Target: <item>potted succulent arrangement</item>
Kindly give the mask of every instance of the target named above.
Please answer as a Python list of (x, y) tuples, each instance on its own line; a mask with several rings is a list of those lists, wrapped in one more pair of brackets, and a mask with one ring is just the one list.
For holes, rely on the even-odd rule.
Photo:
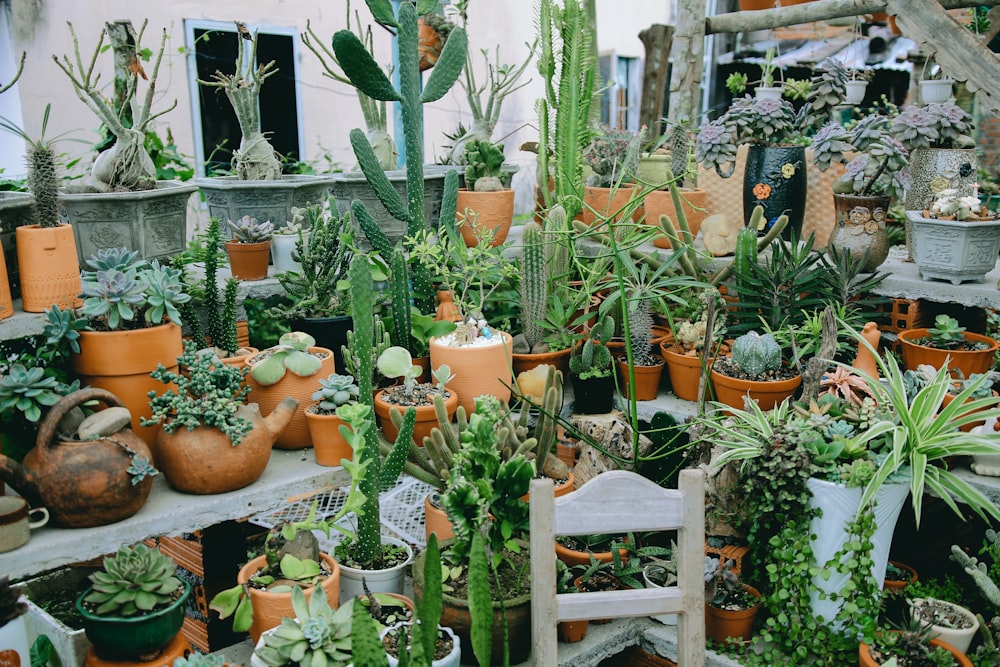
[(914, 620), (922, 625), (929, 627), (932, 635), (951, 646), (961, 653), (966, 653), (972, 641), (979, 629), (979, 622), (975, 614), (964, 607), (948, 601), (929, 598), (915, 598), (910, 600), (910, 611)]
[[(583, 223), (591, 227), (596, 221), (618, 220), (638, 190), (633, 186), (645, 133), (636, 134), (627, 130), (616, 130), (604, 124), (592, 131), (592, 140), (583, 153), (584, 164), (590, 167), (592, 173), (587, 179), (584, 189), (582, 215)], [(632, 211), (638, 218), (638, 205)]]
[(917, 264), (922, 280), (934, 279), (947, 280), (956, 285), (968, 280), (981, 282), (995, 266), (994, 251), (1000, 251), (1000, 218), (983, 206), (973, 185), (971, 194), (961, 195), (958, 189), (950, 188), (938, 191), (929, 208), (922, 211), (906, 211), (906, 219), (911, 231), (913, 259)]
[(902, 359), (906, 368), (914, 370), (924, 363), (939, 369), (945, 366), (955, 375), (960, 372), (963, 378), (970, 378), (976, 374), (986, 373), (992, 368), (994, 354), (1000, 347), (1000, 343), (985, 335), (967, 331), (965, 327), (960, 326), (957, 320), (945, 314), (939, 314), (935, 319), (934, 326), (929, 328), (907, 329), (899, 333), (899, 340), (902, 347)]
[[(157, 172), (146, 146), (147, 135), (154, 121), (173, 110), (177, 103), (161, 111), (152, 111), (154, 93), (161, 92), (159, 72), (167, 41), (167, 29), (162, 31), (149, 76), (145, 72), (140, 60), (147, 21), (136, 31), (129, 21), (106, 22), (90, 59), (82, 58), (76, 33), (71, 23), (69, 29), (74, 52), (54, 60), (71, 82), (78, 97), (98, 118), (115, 142), (96, 157), (87, 186), (69, 185), (59, 194), (58, 201), (76, 231), (76, 247), (80, 257), (92, 256), (106, 244), (113, 246), (123, 245), (145, 259), (166, 258), (184, 250), (186, 243), (187, 201), (197, 187), (189, 183), (157, 179)], [(105, 35), (109, 38), (116, 62), (114, 96), (107, 96), (94, 65), (99, 54), (106, 48)], [(139, 79), (147, 81), (145, 94), (140, 98)]]
[(326, 378), (319, 378), (319, 388), (312, 395), (313, 403), (305, 409), (305, 414), (317, 463), (326, 466), (340, 466), (342, 459), (350, 459), (353, 452), (339, 428), (345, 423), (336, 415), (338, 407), (357, 403), (359, 396), (359, 389), (353, 376), (333, 373)]
[(487, 140), (473, 140), (465, 142), (465, 178), (467, 187), (459, 190), (456, 204), (457, 222), (467, 246), (475, 246), (488, 229), (490, 245), (501, 245), (506, 239), (514, 215), (514, 191), (510, 187), (505, 188), (500, 179), (504, 155), (504, 144), (494, 144)]
[(735, 562), (731, 560), (722, 561), (718, 558), (705, 556), (705, 604), (706, 634), (708, 638), (723, 644), (732, 638), (748, 641), (752, 634), (754, 622), (760, 606), (761, 594), (753, 587), (740, 581), (739, 575), (734, 570)]
[(269, 222), (278, 228), (293, 219), (291, 208), (323, 203), (328, 193), (332, 179), (326, 176), (302, 175), (283, 175), (280, 158), (260, 127), (260, 93), (265, 81), (278, 72), (274, 62), (258, 63), (258, 32), (249, 30), (243, 22), (235, 21), (238, 37), (234, 71), (231, 75), (216, 70), (210, 81), (198, 80), (200, 86), (222, 90), (232, 105), (242, 134), (239, 148), (232, 152), (232, 175), (201, 178), (195, 178), (194, 182), (204, 195), (210, 215), (226, 221), (234, 221), (246, 216)]
[(421, 367), (413, 364), (407, 348), (392, 346), (379, 355), (376, 364), (380, 372), (387, 378), (402, 378), (404, 383), (380, 390), (374, 397), (375, 412), (380, 418), (384, 435), (391, 444), (396, 441), (399, 430), (390, 416), (390, 411), (394, 409), (400, 412), (410, 405), (416, 409), (416, 421), (412, 436), (415, 442), (422, 443), (438, 423), (433, 397), (442, 396), (449, 422), (459, 404), (458, 393), (445, 387), (452, 378), (450, 368), (445, 364), (432, 371), (435, 383), (417, 383), (416, 379), (422, 371)]
[(83, 619), (85, 632), (98, 656), (105, 659), (134, 659), (166, 647), (179, 633), (185, 616), (184, 605), (191, 591), (191, 585), (176, 576), (177, 563), (155, 549), (140, 544), (133, 547), (121, 547), (115, 555), (104, 558), (101, 570), (89, 576), (92, 584), (77, 600), (76, 606)]
[(716, 359), (712, 367), (711, 376), (719, 401), (730, 407), (742, 409), (745, 395), (758, 402), (762, 410), (768, 410), (795, 393), (802, 381), (801, 373), (782, 364), (782, 350), (772, 334), (761, 335), (754, 331), (750, 331), (734, 340), (729, 356)]
[(202, 494), (224, 493), (245, 487), (258, 479), (266, 467), (274, 441), (291, 420), (298, 406), (296, 398), (287, 397), (264, 419), (258, 405), (244, 403), (250, 387), (244, 384), (247, 367), (221, 363), (209, 354), (198, 355), (195, 342), (187, 341), (182, 355), (177, 358), (178, 372), (160, 366), (150, 376), (171, 388), (160, 394), (155, 391), (148, 393), (152, 416), (141, 421), (144, 426), (163, 425), (157, 439), (157, 463), (172, 487), (182, 492)]
[(334, 666), (351, 664), (352, 654), (352, 631), (353, 603), (333, 608), (325, 595), (312, 595), (308, 599), (300, 586), (296, 584), (291, 587), (291, 601), (292, 615), (281, 618), (280, 625), (262, 633), (256, 644), (251, 660), (251, 667), (279, 667), (320, 664)]
[(912, 618), (900, 627), (883, 629), (870, 643), (864, 641), (859, 645), (858, 654), (860, 667), (876, 667), (880, 665), (892, 665), (918, 667), (934, 667), (940, 665), (947, 665), (957, 667), (972, 667), (972, 663), (962, 652), (939, 638), (935, 638), (930, 627), (921, 624)]
[(247, 214), (235, 221), (231, 220), (227, 221), (227, 226), (234, 238), (224, 243), (230, 260), (230, 266), (234, 277), (243, 280), (260, 280), (267, 277), (271, 243), (274, 226), (271, 222), (260, 222)]
[[(864, 260), (864, 271), (873, 272), (888, 257), (889, 245), (885, 227), (887, 213), (893, 199), (901, 197), (909, 183), (908, 154), (903, 145), (889, 133), (891, 121), (887, 116), (871, 113), (848, 130), (836, 123), (830, 123), (819, 130), (812, 138), (813, 162), (821, 171), (826, 171), (832, 163), (847, 164), (846, 173), (834, 180), (833, 191), (836, 220), (833, 233), (827, 243), (843, 251), (848, 251), (856, 261)], [(850, 161), (844, 153), (856, 155)]]
[(71, 367), (82, 383), (105, 389), (120, 397), (133, 416), (132, 429), (151, 446), (155, 445), (158, 426), (142, 426), (140, 420), (152, 416), (147, 396), (160, 385), (149, 375), (161, 365), (172, 372), (177, 370), (177, 359), (183, 352), (180, 308), (192, 298), (184, 289), (181, 270), (139, 258), (139, 251), (122, 248), (103, 248), (86, 262), (88, 268), (81, 273), (83, 305), (79, 313), (88, 319), (89, 329), (80, 332), (79, 350), (72, 355)]
[(449, 386), (456, 391), (460, 405), (470, 412), (475, 408), (475, 397), (488, 394), (505, 401), (510, 398), (513, 375), (509, 361), (512, 335), (492, 329), (484, 319), (468, 316), (452, 333), (430, 340), (431, 368), (439, 368), (446, 365), (454, 374)]

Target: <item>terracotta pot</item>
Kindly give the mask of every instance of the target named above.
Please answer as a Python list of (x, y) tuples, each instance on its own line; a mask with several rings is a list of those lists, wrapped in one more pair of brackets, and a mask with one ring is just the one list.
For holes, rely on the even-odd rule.
[(840, 194), (835, 193), (833, 197), (836, 216), (834, 229), (828, 241), (828, 246), (849, 253), (852, 259), (858, 262), (864, 259), (863, 271), (874, 272), (887, 258), (889, 251), (889, 245), (886, 229), (886, 216), (891, 200), (889, 196), (864, 196)]
[(0, 319), (5, 319), (14, 314), (13, 301), (10, 288), (10, 283), (6, 266), (6, 260), (1, 248), (0, 250)]
[(0, 454), (0, 478), (16, 490), (35, 507), (47, 507), (51, 525), (80, 528), (106, 525), (133, 516), (145, 503), (152, 488), (152, 477), (148, 476), (134, 486), (127, 470), (133, 460), (125, 448), (131, 449), (137, 457), (152, 458), (147, 444), (128, 428), (122, 429), (111, 438), (83, 441), (65, 441), (57, 439), (56, 429), (63, 416), (76, 406), (91, 400), (98, 400), (110, 406), (124, 405), (116, 396), (102, 389), (89, 388), (66, 395), (48, 411), (39, 428), (36, 444), (26, 455), (22, 465)]
[(574, 444), (566, 444), (559, 442), (561, 443), (557, 443), (557, 457), (561, 460), (569, 467), (573, 467), (575, 464), (578, 450)]
[(711, 377), (718, 401), (736, 409), (744, 409), (743, 397), (749, 392), (752, 399), (756, 400), (760, 408), (765, 411), (773, 408), (784, 399), (792, 396), (801, 384), (802, 380), (801, 374), (786, 380), (762, 382), (732, 378), (717, 371), (712, 368)]
[(317, 414), (306, 410), (305, 415), (315, 455), (316, 464), (327, 466), (340, 466), (342, 459), (352, 460), (353, 456), (353, 450), (341, 434), (338, 428), (345, 423), (336, 415)]
[[(697, 237), (702, 222), (707, 214), (707, 191), (702, 189), (685, 189), (680, 192), (682, 209), (685, 215), (692, 238)], [(645, 223), (658, 228), (661, 215), (667, 215), (670, 219), (675, 230), (679, 229), (676, 211), (670, 191), (658, 190), (649, 193), (644, 200)], [(670, 249), (671, 245), (668, 237), (662, 233), (655, 236), (651, 242), (657, 247)]]
[(531, 370), (540, 365), (544, 364), (553, 365), (565, 375), (569, 374), (569, 361), (572, 351), (571, 347), (567, 349), (535, 354), (524, 354), (512, 353), (512, 358), (513, 374), (516, 378), (520, 373)]
[[(291, 592), (275, 593), (248, 587), (253, 609), (253, 621), (249, 632), (255, 644), (259, 640), (261, 633), (280, 624), (283, 617), (294, 617), (291, 601)], [(326, 553), (321, 553), (320, 558), (331, 574), (321, 582), (320, 586), (325, 593), (331, 609), (339, 608), (340, 578), (340, 568), (338, 563)], [(260, 556), (250, 561), (241, 568), (237, 576), (237, 582), (246, 585), (253, 576), (266, 565), (266, 556)], [(311, 597), (315, 587), (303, 589), (307, 600)]]
[(459, 404), (465, 408), (467, 414), (474, 412), (476, 397), (487, 394), (495, 396), (504, 404), (510, 399), (513, 378), (510, 361), (511, 337), (508, 333), (494, 331), (494, 335), (502, 336), (503, 344), (496, 344), (482, 347), (451, 347), (440, 345), (435, 337), (430, 340), (431, 367), (436, 369), (443, 365), (448, 365), (455, 377), (446, 387), (457, 391)]
[[(374, 395), (374, 403), (375, 411), (381, 421), (381, 428), (387, 440), (391, 443), (395, 443), (399, 430), (395, 425), (390, 417), (390, 409), (396, 409), (404, 414), (408, 406), (401, 406), (390, 402), (385, 399), (386, 392), (391, 389), (383, 389)], [(429, 437), (432, 429), (438, 426), (435, 408), (433, 404), (414, 405), (417, 414), (412, 439), (418, 446), (422, 446), (425, 437)], [(445, 409), (450, 420), (453, 416), (459, 404), (459, 396), (456, 390), (448, 389), (448, 395), (445, 399)], [(399, 389), (390, 388), (395, 392)]]
[(673, 351), (667, 344), (661, 344), (660, 351), (666, 363), (672, 390), (677, 397), (689, 401), (696, 401), (698, 397), (698, 388), (702, 370), (700, 355), (686, 355)]
[[(939, 646), (944, 648), (952, 654), (960, 667), (972, 667), (972, 663), (969, 658), (955, 648), (939, 639), (931, 639), (930, 644), (935, 647)], [(871, 654), (869, 645), (862, 642), (859, 646), (859, 663), (860, 667), (879, 667), (880, 663), (876, 663)]]
[[(591, 226), (600, 218), (606, 219), (613, 216), (616, 221), (621, 219), (620, 215), (612, 215), (627, 205), (633, 193), (633, 186), (625, 183), (616, 189), (600, 187), (585, 186), (583, 199), (582, 220), (586, 225)], [(638, 220), (641, 214), (637, 205), (633, 217), (634, 222)]]
[(259, 243), (242, 243), (235, 241), (227, 241), (225, 245), (230, 262), (230, 266), (233, 277), (238, 279), (251, 281), (260, 280), (267, 277), (271, 241), (267, 240)]
[(180, 327), (172, 323), (153, 327), (121, 331), (99, 332), (81, 331), (79, 340), (80, 352), (71, 357), (71, 368), (83, 384), (104, 389), (120, 397), (124, 406), (132, 412), (132, 429), (149, 444), (155, 455), (156, 440), (160, 425), (145, 427), (140, 425), (140, 417), (151, 417), (148, 395), (150, 391), (161, 393), (169, 387), (149, 376), (160, 364), (175, 373), (178, 369), (177, 358), (183, 353), (183, 341)]
[(445, 510), (437, 507), (430, 501), (430, 494), (425, 499), (424, 503), (425, 511), (425, 532), (428, 539), (432, 533), (437, 535), (438, 541), (448, 540), (454, 537), (453, 525)]
[[(511, 226), (514, 212), (514, 190), (509, 188), (501, 191), (491, 192), (476, 192), (465, 189), (459, 189), (457, 197), (456, 214), (460, 223), (459, 230), (468, 247), (474, 247), (478, 244), (473, 228), (484, 228), (494, 231), (490, 246), (499, 246), (506, 240)], [(469, 215), (465, 216), (468, 209)]]
[[(969, 432), (974, 428), (984, 425), (986, 421), (980, 420), (979, 421), (973, 422), (960, 427), (960, 430), (964, 432)], [(956, 395), (948, 393), (944, 397), (941, 406), (943, 408), (950, 404), (954, 399)], [(995, 389), (992, 393), (994, 397), (1000, 396)], [(974, 399), (968, 399), (967, 402)], [(996, 403), (993, 407), (997, 407)]]
[(728, 637), (738, 638), (747, 641), (751, 638), (755, 618), (760, 606), (759, 602), (761, 595), (758, 590), (744, 583), (745, 588), (758, 599), (758, 603), (746, 610), (734, 611), (721, 609), (706, 603), (705, 608), (706, 636), (718, 642), (725, 642)]
[[(635, 400), (644, 401), (653, 400), (657, 398), (659, 391), (659, 385), (664, 365), (663, 358), (659, 355), (653, 355), (660, 360), (658, 364), (651, 366), (633, 366), (633, 372), (635, 379)], [(633, 391), (629, 381), (629, 368), (625, 358), (620, 356), (616, 362), (625, 395), (631, 400)]]
[(909, 583), (918, 581), (918, 573), (914, 568), (904, 563), (896, 561), (889, 561), (893, 566), (910, 573), (910, 579), (906, 581), (898, 581), (885, 579), (883, 582), (883, 590), (898, 592), (905, 588)]
[(157, 465), (172, 488), (185, 493), (200, 494), (213, 494), (230, 492), (248, 486), (261, 476), (269, 460), (273, 441), (291, 419), (298, 405), (292, 398), (283, 402), (264, 420), (257, 404), (241, 405), (236, 413), (251, 422), (252, 428), (240, 443), (234, 447), (231, 439), (215, 427), (199, 426), (192, 430), (182, 426), (171, 433), (160, 431), (157, 446)]
[(436, 63), (442, 51), (444, 44), (439, 33), (433, 28), (425, 24), (422, 17), (418, 19), (418, 40), (419, 70), (422, 72), (432, 68)]
[[(553, 479), (554, 485), (553, 497), (558, 498), (567, 495), (575, 490), (575, 476), (573, 470), (569, 470), (567, 478), (563, 480)], [(530, 502), (530, 491), (519, 498), (525, 502)]]
[(987, 343), (987, 349), (978, 351), (961, 351), (937, 349), (917, 344), (913, 341), (928, 336), (928, 328), (916, 328), (902, 331), (898, 335), (904, 366), (908, 369), (916, 369), (919, 364), (929, 364), (937, 368), (943, 367), (947, 358), (949, 368), (955, 376), (955, 370), (960, 370), (966, 379), (975, 373), (987, 373), (992, 366), (995, 353), (1000, 347), (1000, 343), (985, 335), (966, 331), (964, 338), (968, 341)]
[(559, 641), (569, 643), (573, 643), (581, 641), (586, 635), (589, 624), (589, 620), (579, 620), (577, 621), (560, 621), (557, 625), (557, 630)]
[(22, 309), (26, 312), (43, 312), (54, 304), (63, 309), (78, 307), (82, 303), (78, 296), (81, 292), (80, 269), (72, 225), (63, 224), (53, 228), (42, 228), (37, 225), (23, 225), (16, 228), (15, 232), (18, 267), (21, 284)]
[[(299, 400), (299, 405), (291, 421), (288, 426), (277, 439), (274, 446), (280, 449), (300, 449), (310, 447), (312, 443), (305, 415), (305, 407), (312, 403), (312, 395), (319, 387), (319, 379), (327, 377), (336, 371), (333, 353), (329, 349), (317, 346), (307, 349), (312, 353), (323, 356), (320, 370), (308, 377), (300, 377), (288, 371), (278, 383), (267, 386), (261, 385), (248, 374), (246, 380), (252, 389), (246, 401), (259, 403), (261, 414), (267, 416), (285, 397), (290, 396)], [(251, 369), (255, 362), (268, 350), (265, 350), (255, 357), (251, 357), (246, 360), (247, 367)]]
[[(571, 567), (578, 565), (589, 566), (591, 556), (597, 560), (603, 562), (612, 562), (613, 556), (611, 551), (596, 552), (582, 551), (578, 551), (567, 547), (558, 541), (555, 541), (555, 548), (557, 559)], [(623, 548), (619, 550), (619, 556), (627, 563), (627, 558), (628, 550)]]

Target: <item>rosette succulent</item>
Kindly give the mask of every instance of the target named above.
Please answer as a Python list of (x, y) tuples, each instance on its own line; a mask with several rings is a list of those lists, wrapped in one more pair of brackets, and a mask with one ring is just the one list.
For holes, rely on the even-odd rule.
[(341, 375), (335, 373), (319, 380), (320, 388), (312, 394), (312, 400), (318, 401), (318, 412), (325, 414), (333, 414), (339, 406), (357, 402), (359, 395), (359, 388), (352, 375)]
[(93, 585), (90, 592), (83, 597), (83, 602), (94, 607), (93, 613), (102, 616), (132, 617), (172, 603), (183, 584), (174, 574), (177, 566), (174, 561), (157, 550), (140, 544), (131, 548), (122, 546), (115, 555), (105, 559), (102, 571), (95, 572), (89, 577)]
[(241, 243), (258, 243), (266, 241), (270, 239), (274, 232), (274, 225), (269, 221), (260, 222), (255, 218), (245, 215), (235, 222), (231, 220), (227, 221), (227, 225), (237, 241)]
[(893, 119), (891, 126), (891, 134), (895, 137), (909, 150), (920, 148), (974, 148), (975, 143), (971, 136), (973, 125), (972, 117), (962, 108), (950, 102), (938, 104), (930, 104), (922, 107), (908, 106)]
[[(909, 184), (908, 153), (905, 147), (890, 134), (891, 121), (887, 117), (875, 114), (866, 117), (848, 130), (837, 123), (829, 123), (817, 132), (812, 141), (813, 161), (822, 172), (835, 162), (847, 165), (846, 173), (833, 182), (834, 193), (866, 196), (882, 194), (894, 197), (901, 196)], [(846, 154), (850, 152), (858, 155), (849, 161)]]
[(282, 667), (286, 665), (347, 665), (351, 660), (352, 603), (343, 605), (336, 610), (331, 609), (325, 595), (311, 595), (307, 603), (304, 593), (298, 585), (292, 589), (291, 600), (296, 619), (283, 618), (280, 626), (263, 636), (263, 645), (253, 654), (269, 667)]

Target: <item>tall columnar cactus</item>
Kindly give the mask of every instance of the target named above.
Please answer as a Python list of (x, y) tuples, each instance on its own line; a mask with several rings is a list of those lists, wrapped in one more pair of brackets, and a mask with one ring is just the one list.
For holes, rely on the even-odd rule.
[(671, 175), (680, 176), (679, 186), (688, 186), (691, 172), (689, 165), (691, 157), (691, 136), (687, 122), (677, 122), (672, 126), (669, 137)]
[(573, 238), (565, 232), (567, 217), (566, 211), (561, 205), (557, 205), (548, 211), (543, 220), (543, 239), (545, 243), (545, 256), (550, 287), (554, 291), (567, 285), (570, 271), (570, 252)]
[(42, 129), (42, 138), (28, 142), (27, 153), (28, 172), (27, 176), (28, 186), (33, 196), (33, 205), (31, 210), (33, 223), (45, 228), (55, 227), (60, 224), (57, 199), (59, 183), (56, 171), (56, 160), (52, 142), (43, 138), (49, 107), (46, 108)]
[(533, 348), (545, 337), (542, 323), (545, 319), (548, 295), (548, 274), (546, 268), (542, 228), (537, 222), (531, 221), (525, 227), (522, 244), (521, 267), (521, 289), (520, 294), (522, 331), (529, 346)]
[(393, 344), (408, 349), (412, 349), (411, 342), (411, 311), (409, 281), (406, 255), (400, 243), (392, 250), (390, 266), (390, 286), (392, 294), (393, 334)]
[(648, 301), (644, 299), (629, 303), (628, 310), (629, 336), (634, 362), (639, 365), (652, 365), (649, 352), (651, 344), (653, 320)]
[(763, 207), (757, 206), (751, 217), (751, 224), (738, 232), (732, 270), (734, 278), (736, 297), (742, 301), (753, 302), (754, 293), (753, 280), (758, 262), (758, 238), (756, 226), (754, 221), (758, 214), (763, 215)]
[(389, 3), (379, 0), (365, 0), (378, 22), (396, 30), (399, 58), (398, 68), (400, 87), (396, 89), (359, 38), (349, 30), (338, 31), (333, 37), (332, 46), (341, 68), (358, 90), (373, 99), (399, 102), (404, 135), (407, 181), (407, 201), (403, 202), (385, 175), (363, 131), (355, 128), (350, 134), (351, 144), (360, 167), (369, 183), (389, 213), (399, 220), (407, 223), (407, 232), (410, 236), (424, 227), (423, 154), (423, 104), (436, 101), (445, 95), (460, 75), (465, 62), (468, 39), (463, 28), (457, 27), (452, 31), (421, 93), (421, 75), (419, 70), (417, 10), (411, 2), (401, 2), (397, 18), (392, 15)]
[(754, 331), (750, 331), (735, 340), (732, 347), (732, 363), (753, 378), (761, 377), (768, 372), (778, 370), (781, 364), (781, 349), (779, 345), (771, 334), (760, 335)]

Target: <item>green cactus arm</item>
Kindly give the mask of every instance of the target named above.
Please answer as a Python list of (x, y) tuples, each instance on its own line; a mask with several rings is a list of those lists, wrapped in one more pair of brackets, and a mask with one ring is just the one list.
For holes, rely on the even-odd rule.
[(379, 24), (391, 27), (397, 27), (396, 18), (390, 0), (365, 0), (373, 17)]
[(420, 98), (420, 103), (429, 103), (437, 101), (449, 91), (459, 77), (466, 62), (467, 50), (467, 36), (465, 30), (459, 26), (451, 31), (437, 62), (431, 72)]
[(400, 96), (368, 50), (357, 36), (349, 30), (345, 29), (335, 33), (332, 39), (332, 47), (339, 63), (345, 74), (349, 78), (356, 88), (373, 99), (387, 101), (400, 101)]
[(1000, 609), (1000, 590), (992, 579), (988, 576), (986, 565), (978, 562), (977, 558), (968, 556), (958, 545), (953, 545), (951, 549), (952, 553), (951, 558), (959, 564), (972, 579), (984, 596), (996, 607)]
[(458, 172), (453, 169), (446, 171), (444, 182), (444, 190), (441, 207), (440, 216), (440, 224), (449, 224), (453, 229), (455, 226), (455, 219), (457, 207), (458, 179)]
[(552, 367), (549, 371), (542, 405), (536, 426), (535, 433), (538, 443), (536, 458), (536, 465), (539, 471), (543, 469), (546, 458), (551, 452), (555, 444), (557, 436), (557, 420), (561, 411), (564, 398), (563, 377), (562, 372)]
[[(378, 631), (374, 620), (368, 608), (358, 603), (353, 605), (352, 611), (351, 640), (351, 656), (356, 663), (375, 667), (387, 667), (388, 661), (384, 647), (378, 636)], [(324, 653), (318, 651), (312, 654), (325, 657)]]
[(364, 133), (359, 129), (355, 128), (350, 131), (350, 142), (359, 165), (373, 191), (390, 214), (397, 219), (406, 222), (410, 221), (410, 214), (405, 204), (388, 179)]
[(353, 200), (351, 206), (353, 215), (359, 226), (374, 249), (383, 257), (387, 257), (391, 255), (393, 248), (391, 242), (385, 234), (360, 200)]
[(687, 220), (685, 209), (682, 203), (679, 189), (673, 171), (668, 171), (667, 176), (669, 180), (669, 189), (677, 218), (677, 223), (679, 231), (679, 236), (685, 245), (689, 246), (694, 243), (694, 238), (690, 231), (690, 227)]
[[(787, 225), (789, 220), (787, 215), (781, 215), (764, 236), (758, 238), (757, 243), (758, 252), (764, 249), (779, 236), (783, 230)], [(714, 274), (709, 281), (711, 285), (717, 287), (729, 278), (733, 270), (733, 264), (730, 263)]]
[(481, 665), (491, 664), (493, 611), (489, 580), (488, 566), (485, 540), (478, 531), (473, 534), (469, 557), (468, 587), (469, 609), (471, 620), (471, 643), (474, 654)]
[(397, 438), (389, 453), (384, 459), (379, 473), (378, 486), (380, 492), (385, 492), (396, 482), (402, 471), (412, 439), (416, 418), (416, 410), (413, 406), (406, 408)]
[(412, 654), (411, 667), (416, 667), (421, 664), (431, 665), (437, 638), (437, 630), (443, 609), (442, 566), (439, 547), (436, 534), (432, 533), (428, 538), (424, 556), (423, 593), (416, 610), (417, 623), (413, 626)]
[(522, 331), (530, 347), (541, 342), (545, 334), (542, 324), (545, 319), (548, 302), (548, 277), (545, 260), (541, 225), (533, 221), (525, 226), (522, 240), (521, 269), (521, 289), (520, 294)]
[(658, 221), (660, 230), (668, 239), (676, 258), (676, 261), (682, 271), (688, 275), (695, 278), (700, 277), (701, 273), (695, 263), (688, 255), (691, 248), (690, 244), (685, 244), (681, 239), (668, 214), (661, 214)]
[(391, 306), (393, 318), (393, 344), (410, 350), (414, 349), (411, 339), (411, 319), (410, 286), (407, 265), (407, 259), (401, 243), (396, 245), (391, 254), (390, 269)]

